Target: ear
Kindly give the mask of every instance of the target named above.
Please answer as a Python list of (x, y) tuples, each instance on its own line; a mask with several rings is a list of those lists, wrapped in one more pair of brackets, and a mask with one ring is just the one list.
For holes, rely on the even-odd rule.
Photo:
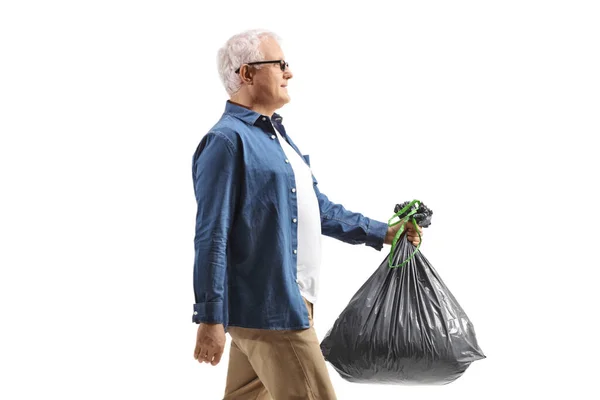
[(240, 69), (239, 75), (243, 83), (245, 83), (248, 85), (252, 85), (253, 83), (253, 77), (255, 72), (254, 69), (247, 65), (243, 65)]

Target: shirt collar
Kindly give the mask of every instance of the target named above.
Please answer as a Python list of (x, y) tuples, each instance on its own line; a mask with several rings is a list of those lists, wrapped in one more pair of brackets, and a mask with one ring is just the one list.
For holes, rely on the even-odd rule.
[[(227, 100), (225, 110), (225, 114), (229, 114), (245, 122), (250, 125), (255, 125), (263, 115), (256, 112), (247, 108), (240, 106), (231, 102), (232, 101)], [(274, 121), (282, 123), (282, 118), (279, 114), (275, 113), (269, 118)]]

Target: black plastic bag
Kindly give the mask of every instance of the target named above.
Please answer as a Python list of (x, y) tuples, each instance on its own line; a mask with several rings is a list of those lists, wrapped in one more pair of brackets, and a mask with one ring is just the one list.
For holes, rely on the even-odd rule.
[[(376, 271), (356, 293), (321, 343), (321, 349), (325, 358), (343, 378), (351, 382), (428, 385), (449, 383), (460, 377), (472, 362), (486, 357), (478, 346), (473, 326), (465, 313), (426, 258), (406, 237), (406, 231), (401, 229), (392, 250)], [(395, 217), (408, 218), (422, 227), (429, 227), (432, 211), (416, 200), (395, 206)], [(420, 203), (416, 209), (414, 203)]]

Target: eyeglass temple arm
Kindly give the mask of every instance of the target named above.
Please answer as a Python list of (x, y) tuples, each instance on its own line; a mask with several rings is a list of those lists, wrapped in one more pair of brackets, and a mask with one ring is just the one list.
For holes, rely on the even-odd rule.
[[(279, 62), (280, 64), (282, 60), (274, 60), (270, 61), (262, 61), (246, 63), (245, 65), (255, 65), (262, 64), (275, 63)], [(241, 67), (240, 67), (235, 71), (236, 75), (240, 71)]]

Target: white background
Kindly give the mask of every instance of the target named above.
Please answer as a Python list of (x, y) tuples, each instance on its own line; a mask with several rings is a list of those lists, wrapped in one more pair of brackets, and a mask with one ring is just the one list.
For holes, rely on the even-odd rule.
[[(281, 110), (287, 130), (310, 160), (322, 192), (349, 209), (386, 222), (396, 203), (419, 198), (435, 211), (432, 226), (426, 230), (422, 250), (470, 317), (487, 359), (474, 363), (458, 381), (444, 387), (415, 387), (351, 384), (329, 368), (339, 399), (513, 399), (557, 396), (581, 399), (598, 398), (598, 208), (600, 77), (599, 7), (592, 1), (428, 1), (410, 2), (168, 1), (104, 1), (3, 1), (0, 10), (0, 269), (0, 398), (5, 399), (219, 399), (223, 392), (228, 356), (215, 368), (192, 359), (197, 326), (191, 323), (193, 298), (192, 276), (195, 205), (191, 174), (191, 159), (199, 140), (221, 115), (227, 98), (216, 71), (216, 51), (232, 35), (248, 28), (269, 28), (284, 38), (283, 47), (295, 76), (288, 87), (293, 101)], [(356, 290), (382, 261), (386, 253), (325, 238), (321, 297), (316, 306), (316, 329), (321, 340)]]

